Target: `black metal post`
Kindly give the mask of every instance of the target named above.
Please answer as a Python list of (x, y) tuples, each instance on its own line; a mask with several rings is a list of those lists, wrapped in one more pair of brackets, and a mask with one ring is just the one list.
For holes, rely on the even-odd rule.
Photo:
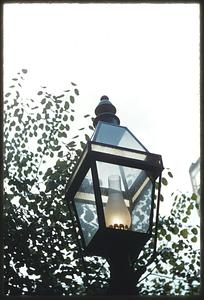
[(113, 253), (109, 256), (110, 274), (110, 285), (108, 293), (111, 295), (137, 295), (138, 291), (136, 287), (137, 281), (137, 277), (134, 271), (129, 254), (126, 252), (121, 252), (119, 249), (118, 251)]

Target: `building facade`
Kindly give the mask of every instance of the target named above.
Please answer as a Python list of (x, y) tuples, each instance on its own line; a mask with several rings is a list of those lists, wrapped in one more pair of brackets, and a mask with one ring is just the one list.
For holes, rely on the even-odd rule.
[(192, 163), (189, 169), (189, 172), (192, 185), (193, 193), (195, 193), (197, 196), (197, 201), (199, 208), (199, 216), (200, 214), (200, 158), (194, 163)]

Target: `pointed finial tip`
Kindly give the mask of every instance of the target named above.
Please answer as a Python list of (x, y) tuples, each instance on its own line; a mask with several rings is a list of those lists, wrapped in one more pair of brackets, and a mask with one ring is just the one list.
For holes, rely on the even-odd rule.
[(100, 99), (100, 101), (95, 110), (96, 117), (93, 122), (95, 128), (98, 122), (98, 121), (102, 121), (113, 124), (118, 125), (120, 124), (120, 122), (119, 118), (115, 115), (116, 113), (116, 109), (114, 105), (110, 102), (108, 97), (105, 95), (103, 95)]
[(108, 96), (104, 95), (103, 95), (100, 100), (102, 101), (103, 100), (109, 100)]

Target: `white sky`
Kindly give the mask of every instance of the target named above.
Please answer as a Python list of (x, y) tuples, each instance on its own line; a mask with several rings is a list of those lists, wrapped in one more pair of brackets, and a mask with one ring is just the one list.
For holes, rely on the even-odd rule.
[(200, 155), (200, 146), (199, 69), (199, 4), (4, 4), (4, 66), (5, 86), (10, 83), (10, 79), (23, 68), (28, 69), (27, 81), (28, 87), (28, 96), (32, 97), (32, 91), (44, 85), (58, 94), (65, 90), (71, 81), (77, 83), (80, 93), (78, 100), (78, 108), (81, 113), (93, 113), (102, 95), (107, 95), (117, 109), (117, 113), (123, 126), (127, 126), (135, 135), (149, 150), (162, 155), (165, 167), (170, 168), (174, 174), (173, 189), (178, 188), (184, 192), (191, 191), (191, 184), (188, 170), (192, 162), (195, 162)]

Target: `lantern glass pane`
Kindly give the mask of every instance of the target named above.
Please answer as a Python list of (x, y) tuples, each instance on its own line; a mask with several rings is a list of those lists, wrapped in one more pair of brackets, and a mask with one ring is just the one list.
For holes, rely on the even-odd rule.
[(147, 232), (149, 228), (151, 208), (152, 204), (152, 183), (146, 172), (142, 170), (119, 165), (96, 161), (100, 185), (102, 201), (104, 210), (105, 222), (107, 227), (111, 227), (119, 229), (127, 229), (139, 232)]
[(93, 187), (93, 183), (92, 179), (91, 170), (89, 170), (84, 179), (78, 191), (75, 196), (74, 201), (76, 209), (80, 223), (84, 238), (86, 244), (88, 244), (93, 237), (99, 227), (98, 222), (94, 192)]
[(92, 142), (93, 141), (100, 143), (108, 144), (113, 146), (117, 146), (131, 149), (136, 150), (145, 151), (149, 152), (147, 150), (141, 143), (126, 127), (118, 126), (103, 122), (99, 122), (97, 126), (96, 130), (92, 138)]
[(148, 232), (150, 224), (150, 219), (152, 204), (152, 192), (153, 186), (151, 180), (147, 177), (146, 177), (141, 188), (137, 193), (136, 197), (133, 202), (131, 213), (132, 217), (132, 229), (133, 231), (142, 232), (144, 233)]

